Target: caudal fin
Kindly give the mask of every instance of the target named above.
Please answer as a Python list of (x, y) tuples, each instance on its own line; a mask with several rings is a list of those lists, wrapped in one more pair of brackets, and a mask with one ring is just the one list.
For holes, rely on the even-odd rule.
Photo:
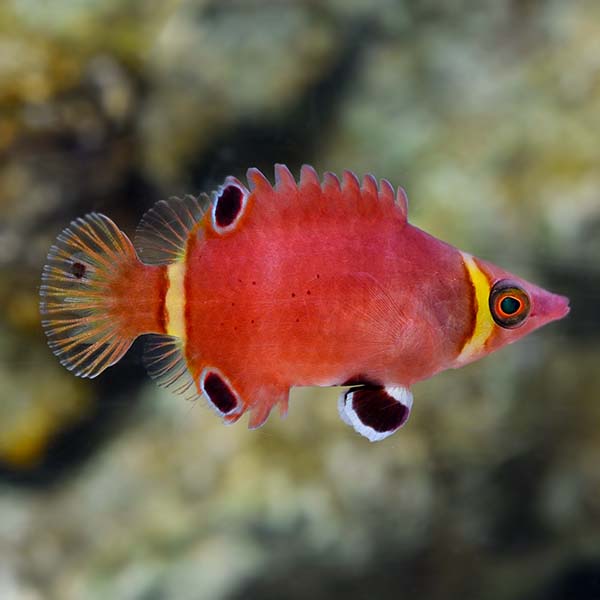
[(43, 326), (51, 348), (65, 367), (79, 376), (92, 378), (120, 360), (138, 335), (151, 332), (160, 333), (164, 331), (161, 308), (164, 297), (164, 274), (159, 267), (146, 266), (139, 261), (131, 241), (112, 221), (102, 214), (92, 213), (74, 221), (59, 236), (50, 250), (43, 270), (40, 307)]

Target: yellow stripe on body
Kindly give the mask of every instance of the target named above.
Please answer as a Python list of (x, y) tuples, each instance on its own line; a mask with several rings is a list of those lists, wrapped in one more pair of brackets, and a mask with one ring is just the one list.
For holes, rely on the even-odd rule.
[(184, 310), (185, 306), (185, 293), (184, 282), (186, 262), (184, 260), (168, 265), (167, 276), (169, 285), (165, 299), (165, 308), (166, 334), (178, 337), (184, 340), (186, 331)]
[(458, 357), (456, 362), (460, 364), (467, 362), (481, 352), (494, 330), (494, 323), (489, 308), (490, 283), (484, 272), (480, 269), (471, 255), (461, 252), (464, 264), (466, 268), (473, 286), (474, 292), (475, 323), (471, 337), (467, 339)]

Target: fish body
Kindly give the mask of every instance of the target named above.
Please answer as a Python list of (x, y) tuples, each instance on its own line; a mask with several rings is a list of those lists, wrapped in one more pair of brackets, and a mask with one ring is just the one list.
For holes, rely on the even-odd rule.
[(146, 353), (147, 370), (161, 383), (189, 395), (203, 395), (226, 421), (234, 422), (250, 409), (250, 427), (260, 426), (277, 403), (285, 414), (291, 386), (352, 385), (340, 398), (338, 406), (342, 419), (373, 441), (385, 438), (404, 424), (412, 407), (411, 385), (440, 371), (464, 365), (568, 313), (568, 301), (451, 246), (408, 223), (406, 194), (368, 175), (361, 182), (348, 171), (341, 180), (327, 173), (321, 181), (313, 169), (304, 166), (298, 184), (285, 166), (276, 165), (274, 187), (256, 168), (248, 171), (248, 187), (230, 176), (211, 200), (190, 198), (160, 203), (143, 218), (134, 245), (106, 216), (92, 215), (75, 222), (59, 236), (44, 271), (41, 308), (50, 344), (65, 365), (80, 375), (93, 377), (118, 360), (138, 335), (152, 334)]

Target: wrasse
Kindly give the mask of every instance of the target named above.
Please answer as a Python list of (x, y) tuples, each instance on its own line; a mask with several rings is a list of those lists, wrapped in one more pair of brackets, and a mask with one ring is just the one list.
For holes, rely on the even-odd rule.
[(411, 385), (445, 369), (461, 367), (569, 313), (568, 299), (551, 293), (433, 237), (408, 223), (406, 192), (368, 174), (361, 182), (347, 170), (341, 180), (327, 172), (321, 181), (312, 167), (303, 166), (298, 184), (284, 165), (276, 165), (274, 187), (257, 168), (247, 171), (248, 187), (232, 176), (210, 198), (206, 195), (161, 201), (142, 218), (133, 244), (106, 215), (93, 213), (76, 220), (60, 234), (51, 249), (42, 275), (41, 311), (50, 346), (65, 367), (81, 377), (94, 377), (121, 359), (137, 336), (150, 334), (143, 357), (149, 374), (164, 386), (191, 397), (204, 396), (213, 409), (230, 424), (250, 410), (249, 428), (261, 426), (276, 404), (285, 415), (291, 386), (352, 386), (339, 397), (339, 416), (372, 442), (386, 437), (404, 425), (412, 408)]

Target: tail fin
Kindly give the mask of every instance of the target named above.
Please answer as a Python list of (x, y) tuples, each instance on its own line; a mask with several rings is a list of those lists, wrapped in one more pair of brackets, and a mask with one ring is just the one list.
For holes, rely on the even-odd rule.
[(79, 376), (92, 378), (120, 360), (138, 335), (151, 332), (160, 333), (165, 332), (162, 311), (164, 304), (165, 276), (163, 268), (145, 265), (139, 261), (130, 240), (112, 221), (102, 214), (92, 213), (74, 221), (59, 236), (49, 252), (42, 276), (40, 311), (42, 315), (42, 325), (49, 340), (49, 345), (64, 366)]

